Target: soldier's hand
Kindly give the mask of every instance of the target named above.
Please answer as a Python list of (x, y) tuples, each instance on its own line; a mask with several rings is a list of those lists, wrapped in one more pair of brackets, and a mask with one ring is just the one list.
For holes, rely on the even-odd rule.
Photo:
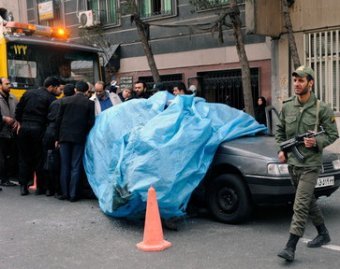
[(278, 154), (278, 158), (281, 163), (286, 163), (287, 159), (286, 160), (286, 156), (284, 152), (285, 151), (280, 151)]
[(314, 137), (310, 137), (312, 138), (304, 138), (304, 144), (306, 148), (311, 148), (316, 146), (316, 138)]

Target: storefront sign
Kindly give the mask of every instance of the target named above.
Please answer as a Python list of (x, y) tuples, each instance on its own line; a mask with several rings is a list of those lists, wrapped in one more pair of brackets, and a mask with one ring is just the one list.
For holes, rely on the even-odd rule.
[(38, 13), (40, 21), (45, 20), (55, 19), (54, 18), (54, 10), (53, 1), (46, 1), (48, 2), (39, 3), (38, 6)]

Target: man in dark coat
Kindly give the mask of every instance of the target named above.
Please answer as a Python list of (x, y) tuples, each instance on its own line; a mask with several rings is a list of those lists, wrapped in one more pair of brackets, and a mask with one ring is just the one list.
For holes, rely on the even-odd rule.
[[(59, 150), (55, 148), (55, 143), (57, 139), (56, 128), (56, 118), (59, 110), (60, 104), (62, 99), (57, 99), (51, 103), (49, 108), (49, 112), (47, 117), (48, 121), (47, 127), (43, 139), (43, 144), (45, 159), (44, 164), (46, 187), (46, 196), (51, 196), (55, 193), (57, 198), (60, 193), (59, 172), (60, 174)], [(75, 84), (66, 84), (63, 89), (64, 98), (71, 96), (75, 94)]]
[(60, 108), (56, 119), (57, 139), (58, 139), (57, 143), (60, 147), (61, 166), (60, 177), (61, 194), (60, 198), (61, 200), (68, 199), (72, 202), (79, 200), (80, 186), (80, 181), (82, 169), (82, 160), (87, 136), (95, 121), (94, 108), (94, 102), (88, 99), (86, 95), (85, 95), (88, 89), (88, 84), (82, 81), (76, 82), (76, 94), (67, 98), (61, 99)]
[(18, 132), (18, 144), (20, 160), (19, 169), (19, 177), (21, 195), (28, 195), (28, 184), (33, 181), (34, 172), (36, 172), (37, 187), (36, 194), (44, 193), (43, 178), (43, 150), (42, 139), (46, 128), (48, 111), (50, 105), (60, 93), (60, 82), (57, 78), (49, 77), (45, 79), (43, 87), (36, 89), (26, 91), (20, 100), (16, 108), (15, 117), (19, 123)]

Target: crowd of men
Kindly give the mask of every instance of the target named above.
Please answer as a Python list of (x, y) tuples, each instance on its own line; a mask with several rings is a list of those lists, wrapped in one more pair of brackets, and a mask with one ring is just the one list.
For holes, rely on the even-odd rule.
[[(86, 181), (86, 177), (83, 168), (82, 162), (86, 138), (95, 121), (95, 116), (109, 108), (135, 98), (147, 98), (151, 95), (147, 90), (147, 84), (142, 81), (136, 81), (133, 88), (123, 87), (117, 91), (118, 87), (112, 84), (108, 86), (102, 81), (97, 81), (94, 86), (81, 80), (74, 84), (65, 82), (57, 77), (48, 77), (40, 88), (26, 91), (19, 101), (10, 92), (11, 82), (6, 78), (0, 78), (0, 109), (1, 115), (0, 144), (0, 172), (1, 186), (16, 186), (15, 181), (10, 179), (19, 179), (20, 192), (21, 196), (29, 195), (29, 186), (35, 182), (36, 188), (35, 193), (55, 197), (61, 200), (67, 200), (74, 202), (80, 199), (82, 192), (82, 187)], [(181, 94), (188, 94), (184, 83), (178, 83), (170, 90), (174, 95)], [(57, 97), (63, 94), (62, 99)]]

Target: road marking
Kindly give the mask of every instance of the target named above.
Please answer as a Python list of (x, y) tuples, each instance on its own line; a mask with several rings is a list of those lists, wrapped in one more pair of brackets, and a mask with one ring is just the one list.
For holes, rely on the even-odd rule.
[[(335, 251), (339, 251), (340, 253), (340, 246), (336, 245), (329, 244), (321, 246), (322, 248), (329, 249)], [(312, 240), (307, 238), (302, 238), (301, 240), (302, 242), (307, 244), (307, 243)]]

